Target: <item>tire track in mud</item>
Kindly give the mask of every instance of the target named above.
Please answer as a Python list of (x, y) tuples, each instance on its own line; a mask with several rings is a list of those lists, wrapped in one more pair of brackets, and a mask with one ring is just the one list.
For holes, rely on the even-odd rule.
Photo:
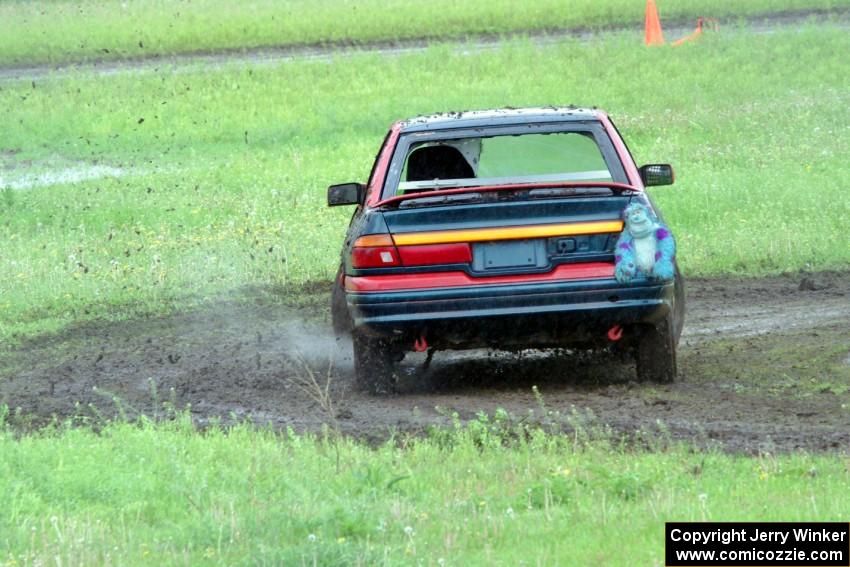
[[(385, 438), (390, 430), (415, 431), (447, 422), (446, 412), (457, 412), (463, 420), (500, 408), (521, 417), (540, 410), (533, 386), (542, 392), (547, 409), (567, 416), (576, 413), (592, 424), (608, 426), (619, 432), (658, 431), (660, 419), (664, 435), (734, 451), (832, 450), (850, 447), (850, 364), (850, 271), (806, 276), (784, 276), (760, 279), (693, 279), (688, 281), (688, 312), (680, 352), (680, 381), (671, 385), (635, 384), (633, 364), (607, 355), (558, 356), (546, 353), (511, 354), (485, 351), (438, 353), (428, 371), (421, 370), (422, 356), (412, 354), (403, 362), (400, 394), (387, 398), (369, 397), (353, 390), (350, 345), (332, 337), (327, 315), (283, 306), (262, 292), (247, 301), (233, 301), (158, 319), (79, 325), (60, 334), (32, 339), (11, 351), (0, 353), (0, 401), (17, 412), (16, 423), (38, 425), (53, 417), (117, 415), (116, 398), (128, 414), (161, 415), (163, 399), (189, 409), (200, 424), (215, 418), (239, 419), (315, 432), (328, 422), (336, 422), (345, 433), (366, 438)], [(302, 380), (312, 372), (321, 386), (330, 375), (330, 396), (336, 408), (332, 417), (304, 387)]]
[(751, 280), (721, 280), (709, 279), (691, 280), (695, 289), (688, 296), (688, 309), (687, 324), (682, 336), (683, 340), (690, 344), (719, 336), (726, 338), (741, 338), (817, 327), (831, 322), (850, 321), (850, 300), (847, 281), (843, 281), (842, 276), (834, 274), (824, 274), (813, 277), (802, 275), (795, 279), (781, 278), (770, 278)]

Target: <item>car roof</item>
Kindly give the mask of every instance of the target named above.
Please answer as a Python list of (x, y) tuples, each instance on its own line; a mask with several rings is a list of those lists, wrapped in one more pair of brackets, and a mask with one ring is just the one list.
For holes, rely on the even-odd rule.
[(569, 106), (567, 107), (510, 108), (453, 112), (449, 112), (416, 117), (398, 122), (401, 133), (417, 132), (476, 127), (503, 126), (519, 124), (597, 120), (602, 112), (595, 109), (583, 108)]

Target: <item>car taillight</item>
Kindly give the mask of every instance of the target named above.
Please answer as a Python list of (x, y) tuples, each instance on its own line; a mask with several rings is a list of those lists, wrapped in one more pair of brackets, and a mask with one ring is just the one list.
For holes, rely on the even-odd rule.
[(362, 236), (355, 241), (352, 251), (352, 265), (355, 269), (366, 268), (375, 268), (401, 266), (398, 251), (395, 246), (391, 236), (387, 234), (379, 234)]
[(420, 245), (398, 247), (399, 254), (403, 265), (408, 266), (446, 264), (471, 263), (472, 259), (471, 249), (469, 243), (454, 243), (452, 244)]
[(467, 243), (459, 243), (424, 245), (416, 245), (396, 247), (391, 236), (387, 234), (365, 235), (356, 240), (352, 249), (352, 267), (356, 269), (405, 266), (419, 266), (445, 264), (470, 263), (472, 259), (471, 246)]

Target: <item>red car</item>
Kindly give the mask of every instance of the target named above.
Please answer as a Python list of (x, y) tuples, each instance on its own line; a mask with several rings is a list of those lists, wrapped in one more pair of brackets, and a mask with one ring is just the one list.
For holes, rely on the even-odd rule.
[[(673, 169), (664, 163), (637, 167), (616, 128), (603, 111), (569, 107), (496, 110), (443, 114), (393, 123), (379, 151), (367, 184), (349, 183), (328, 187), (328, 206), (356, 205), (343, 247), (341, 265), (333, 291), (332, 308), (335, 331), (352, 335), (357, 379), (361, 387), (376, 394), (394, 391), (396, 364), (410, 351), (491, 347), (503, 349), (548, 348), (599, 348), (613, 343), (636, 354), (638, 379), (671, 382), (676, 376), (676, 349), (684, 315), (683, 281), (669, 253), (666, 280), (630, 263), (621, 267), (622, 254), (633, 251), (635, 261), (642, 261), (644, 240), (625, 240), (626, 207), (645, 222), (662, 223), (660, 215), (644, 187), (673, 183)], [(668, 232), (662, 228), (656, 233), (662, 239)]]

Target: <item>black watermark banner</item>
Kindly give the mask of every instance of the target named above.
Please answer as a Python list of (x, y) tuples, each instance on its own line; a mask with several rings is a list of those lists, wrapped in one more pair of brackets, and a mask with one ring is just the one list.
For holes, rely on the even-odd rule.
[(665, 563), (667, 567), (710, 567), (719, 566), (742, 567), (771, 567), (775, 566), (800, 567), (850, 567), (850, 524), (834, 522), (781, 522), (777, 523), (741, 522), (726, 523), (716, 522), (667, 522), (665, 532)]

